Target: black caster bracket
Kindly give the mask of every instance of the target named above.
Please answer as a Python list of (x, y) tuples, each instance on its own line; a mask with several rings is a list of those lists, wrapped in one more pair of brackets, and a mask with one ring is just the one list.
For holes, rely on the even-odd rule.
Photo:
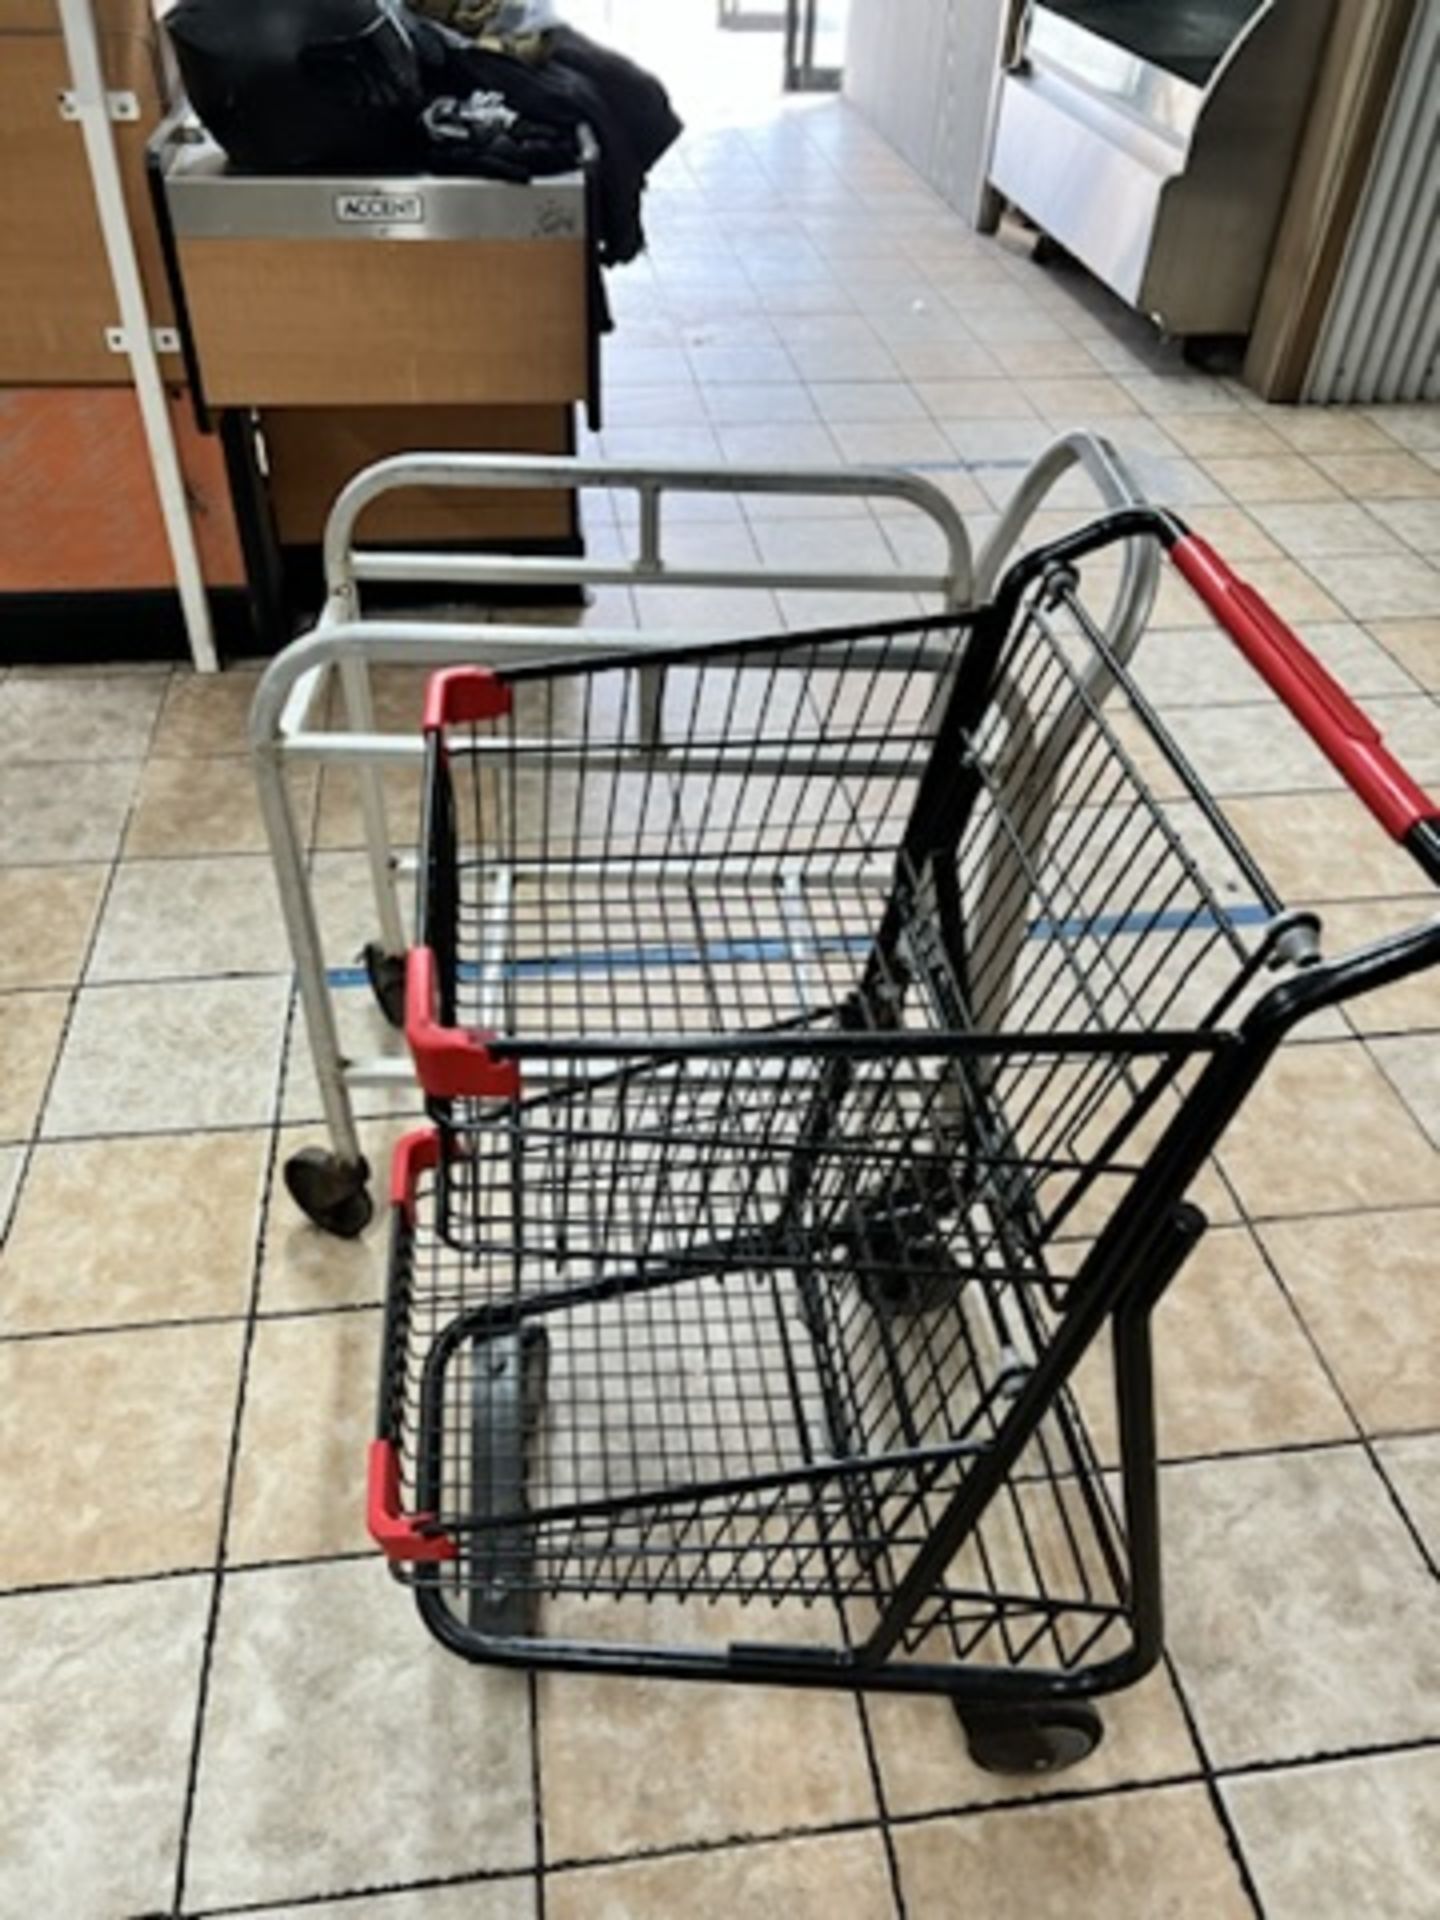
[(406, 956), (390, 954), (380, 944), (372, 942), (365, 946), (361, 956), (373, 996), (387, 1022), (396, 1029), (404, 1028)]
[(873, 1310), (888, 1317), (898, 1318), (928, 1313), (951, 1306), (962, 1291), (968, 1277), (943, 1241), (936, 1239), (910, 1244), (872, 1234), (866, 1247), (867, 1265), (861, 1272), (860, 1287)]
[(342, 1239), (357, 1238), (371, 1222), (374, 1210), (368, 1187), (370, 1168), (363, 1157), (356, 1162), (346, 1162), (333, 1152), (322, 1148), (305, 1148), (293, 1155), (284, 1165), (285, 1185), (296, 1205), (318, 1227)]
[[(478, 1518), (524, 1512), (532, 1457), (544, 1418), (549, 1340), (543, 1328), (531, 1327), (475, 1342), (471, 1384), (472, 1483)], [(539, 1594), (526, 1576), (533, 1553), (532, 1532), (522, 1523), (511, 1528), (476, 1531), (469, 1545), (470, 1628), (489, 1637), (532, 1637), (537, 1630)]]

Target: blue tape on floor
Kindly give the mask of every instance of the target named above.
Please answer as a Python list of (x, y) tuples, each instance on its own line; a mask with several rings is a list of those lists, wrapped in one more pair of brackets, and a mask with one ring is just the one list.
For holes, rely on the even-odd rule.
[[(510, 980), (644, 970), (648, 967), (699, 966), (706, 957), (711, 963), (754, 964), (791, 959), (794, 950), (790, 942), (779, 940), (716, 942), (704, 951), (697, 944), (559, 954), (514, 962), (505, 968), (505, 977)], [(1035, 920), (1026, 931), (1029, 939), (1140, 937), (1162, 933), (1215, 930), (1222, 923), (1234, 928), (1264, 926), (1272, 915), (1258, 903), (1229, 907), (1222, 916), (1196, 915), (1182, 909), (1080, 918), (1059, 922)], [(804, 943), (810, 952), (862, 954), (869, 950), (870, 936), (837, 936)], [(329, 968), (326, 979), (335, 990), (366, 988), (370, 982), (363, 966)], [(465, 978), (477, 977), (479, 969), (466, 967)]]

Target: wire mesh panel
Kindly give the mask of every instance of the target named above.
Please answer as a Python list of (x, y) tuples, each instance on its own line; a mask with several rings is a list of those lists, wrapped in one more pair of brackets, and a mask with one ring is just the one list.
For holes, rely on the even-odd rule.
[[(513, 1299), (516, 1276), (504, 1229), (507, 1182), (495, 1164), (496, 1244), (481, 1256), (459, 1254), (430, 1225), (432, 1189), (423, 1186), (396, 1265), (404, 1339), (392, 1347), (386, 1424), (401, 1445), (406, 1501), (458, 1545), (454, 1560), (415, 1571), (463, 1614), (476, 1595), (515, 1594), (839, 1606), (846, 1636), (860, 1641), (880, 1617), (950, 1499), (1003, 1420), (1043, 1307), (1012, 1324), (1002, 1277), (931, 1268), (925, 1310), (896, 1314), (886, 1305), (891, 1266), (872, 1276), (848, 1257), (753, 1263), (604, 1295), (580, 1286), (562, 1301), (553, 1267), (539, 1255), (520, 1285), (535, 1318), (520, 1317), (521, 1408), (493, 1392), (496, 1357), (506, 1344), (496, 1300)], [(1127, 1590), (1124, 1542), (1080, 1422), (1064, 1395), (1038, 1426), (1021, 1466), (917, 1613), (901, 1651), (919, 1658), (1035, 1664), (1063, 1672), (1123, 1644)]]
[[(944, 1564), (934, 1564), (936, 1528), (998, 1443), (1094, 1271), (1096, 1242), (1143, 1174), (1156, 1137), (1275, 948), (1277, 903), (1088, 614), (1073, 554), (1032, 571), (981, 616), (465, 677), (438, 694), (419, 919), (438, 985), (434, 1022), (463, 1060), (430, 1104), (441, 1133), (436, 1166), (398, 1238), (382, 1427), (397, 1445), (405, 1500), (455, 1552), (416, 1576), (445, 1591), (839, 1602), (855, 1642), (890, 1618), (895, 1656), (1071, 1670), (1116, 1652), (1129, 1600), (1128, 1548), (1063, 1383), (1037, 1408), (1013, 1467)], [(464, 1059), (507, 1082), (467, 1080)], [(1181, 802), (1155, 800), (1157, 771)]]

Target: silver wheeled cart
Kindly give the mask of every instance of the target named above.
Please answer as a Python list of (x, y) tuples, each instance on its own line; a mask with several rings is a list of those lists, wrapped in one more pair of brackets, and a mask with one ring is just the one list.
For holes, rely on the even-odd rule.
[[(398, 885), (415, 867), (413, 842), (396, 848), (384, 801), (384, 770), (420, 766), (425, 749), (418, 734), (379, 731), (371, 675), (376, 667), (522, 663), (650, 648), (659, 657), (696, 635), (374, 613), (362, 603), (365, 587), (454, 587), (457, 599), (484, 603), (488, 589), (646, 588), (824, 592), (857, 596), (918, 595), (939, 612), (957, 613), (984, 602), (1065, 478), (1078, 470), (1089, 479), (1095, 511), (1140, 505), (1141, 495), (1112, 447), (1092, 434), (1073, 434), (1058, 441), (1030, 467), (978, 553), (962, 516), (940, 484), (901, 470), (714, 469), (563, 459), (418, 454), (384, 461), (357, 475), (335, 502), (323, 545), (327, 597), (314, 627), (276, 657), (262, 678), (252, 708), (251, 739), (260, 796), (329, 1143), (298, 1150), (284, 1166), (287, 1187), (305, 1215), (330, 1233), (355, 1237), (369, 1224), (374, 1208), (352, 1100), (354, 1090), (413, 1086), (413, 1065), (401, 1055), (349, 1058), (341, 1042), (331, 967), (322, 940), (306, 846), (287, 773), (305, 765), (349, 769), (357, 779), (376, 918), (362, 958), (376, 1000), (391, 1025), (401, 1025), (407, 933)], [(621, 559), (599, 561), (384, 551), (357, 546), (356, 523), (382, 495), (435, 487), (455, 489), (573, 489), (634, 504), (634, 550)], [(688, 495), (721, 495), (776, 504), (778, 545), (785, 520), (852, 507), (857, 514), (881, 507), (908, 529), (929, 527), (932, 538), (925, 565), (844, 569), (762, 564), (724, 569), (673, 562), (667, 552)], [(1158, 578), (1158, 549), (1126, 542), (1105, 630), (1111, 657), (1127, 660), (1148, 617)], [(663, 680), (658, 669), (642, 706), (635, 751), (640, 758), (665, 751), (656, 731)], [(953, 649), (937, 640), (914, 649), (942, 677), (953, 665)], [(1109, 670), (1102, 660), (1092, 668), (1094, 698), (1104, 700)], [(1047, 761), (1058, 767), (1063, 740), (1045, 746)], [(357, 957), (349, 952), (333, 961), (347, 969)]]

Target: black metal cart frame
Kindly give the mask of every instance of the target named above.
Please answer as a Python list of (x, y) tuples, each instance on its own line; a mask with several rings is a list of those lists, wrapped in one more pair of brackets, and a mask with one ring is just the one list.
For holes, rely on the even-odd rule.
[[(1173, 516), (1137, 507), (1027, 556), (973, 615), (436, 677), (427, 714), (429, 776), (406, 1029), (434, 1124), (399, 1151), (378, 1436), (371, 1455), (371, 1529), (439, 1639), (468, 1658), (520, 1666), (950, 1695), (985, 1766), (1068, 1765), (1100, 1737), (1089, 1700), (1137, 1681), (1159, 1658), (1163, 1634), (1150, 1316), (1207, 1224), (1186, 1195), (1279, 1045), (1299, 1021), (1440, 962), (1440, 923), (1327, 961), (1316, 917), (1287, 911), (1084, 606), (1083, 580), (1132, 542), (1157, 542), (1387, 830), (1440, 881), (1440, 814), (1287, 626)], [(681, 1602), (835, 1620), (822, 1645), (791, 1630), (668, 1647), (606, 1633), (605, 1599)], [(1109, 1332), (1118, 1496), (1075, 1370)], [(545, 1596), (584, 1609), (585, 1638), (538, 1630)]]

